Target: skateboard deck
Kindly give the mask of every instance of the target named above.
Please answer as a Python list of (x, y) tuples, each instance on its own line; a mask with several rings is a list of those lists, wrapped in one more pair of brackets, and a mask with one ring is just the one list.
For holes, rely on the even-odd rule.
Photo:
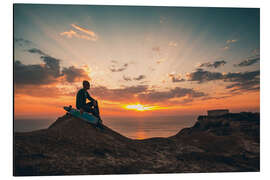
[(64, 110), (65, 110), (73, 116), (83, 120), (92, 124), (96, 124), (95, 125), (98, 123), (99, 119), (91, 114), (90, 114), (86, 112), (84, 112), (81, 114), (79, 110), (72, 108), (72, 106), (64, 106)]

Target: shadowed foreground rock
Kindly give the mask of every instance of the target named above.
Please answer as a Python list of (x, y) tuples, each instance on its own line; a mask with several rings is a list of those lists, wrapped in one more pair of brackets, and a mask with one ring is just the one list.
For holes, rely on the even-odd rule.
[(18, 176), (33, 175), (61, 175), (106, 174), (124, 174), (147, 173), (163, 173), (206, 172), (232, 172), (259, 171), (260, 154), (259, 153), (259, 132), (260, 118), (258, 113), (241, 113), (228, 115), (205, 120), (199, 118), (194, 127), (183, 129), (174, 136), (166, 138), (153, 138), (142, 140), (133, 140), (123, 136), (107, 127), (102, 131), (98, 130), (90, 124), (70, 116), (66, 115), (58, 119), (47, 129), (24, 133), (15, 133), (14, 146), (14, 175)]

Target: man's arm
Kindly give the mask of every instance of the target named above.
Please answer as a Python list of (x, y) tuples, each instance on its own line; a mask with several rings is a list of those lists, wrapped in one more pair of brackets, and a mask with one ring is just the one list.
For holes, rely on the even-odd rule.
[(96, 100), (90, 96), (88, 92), (87, 93), (87, 99), (93, 102), (97, 101)]

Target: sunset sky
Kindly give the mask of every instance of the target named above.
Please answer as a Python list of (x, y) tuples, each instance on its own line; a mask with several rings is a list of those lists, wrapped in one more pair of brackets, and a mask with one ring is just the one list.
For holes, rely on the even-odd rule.
[(260, 111), (260, 13), (259, 9), (219, 8), (146, 7), (118, 6), (87, 6), (55, 5), (35, 5), (15, 4), (14, 9), (14, 112), (15, 118), (58, 117), (64, 115), (63, 106), (70, 105), (75, 106), (75, 97), (77, 92), (82, 86), (82, 80), (89, 80), (91, 84), (90, 95), (98, 100), (102, 117), (149, 116), (176, 116), (205, 113), (209, 109), (228, 108), (231, 112), (248, 111)]

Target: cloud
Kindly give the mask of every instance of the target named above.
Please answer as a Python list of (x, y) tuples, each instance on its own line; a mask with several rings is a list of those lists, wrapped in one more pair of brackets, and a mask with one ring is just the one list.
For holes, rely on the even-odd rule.
[(32, 41), (21, 38), (14, 38), (14, 43), (18, 44), (19, 46), (30, 45), (34, 43)]
[[(168, 104), (172, 101), (171, 100), (176, 102), (173, 98), (182, 98), (181, 102), (182, 101), (186, 100), (184, 99), (189, 99), (189, 101), (191, 101), (196, 98), (199, 98), (207, 96), (207, 94), (187, 88), (181, 88), (177, 87), (169, 90), (167, 91), (162, 91), (150, 90), (147, 85), (139, 85), (137, 86), (133, 86), (121, 88), (111, 89), (109, 89), (103, 86), (94, 87), (90, 90), (92, 95), (102, 100), (105, 100), (118, 102), (133, 103), (137, 102), (146, 103), (157, 103)], [(177, 101), (178, 104), (181, 101)]]
[(226, 44), (229, 44), (237, 42), (239, 40), (233, 39), (232, 40), (228, 40), (227, 39)]
[(26, 95), (38, 97), (56, 97), (65, 95), (69, 95), (67, 91), (63, 91), (58, 88), (57, 85), (63, 82), (70, 82), (68, 83), (77, 82), (83, 80), (90, 80), (87, 74), (83, 69), (77, 68), (73, 66), (69, 67), (64, 67), (62, 71), (60, 71), (59, 60), (51, 57), (47, 57), (41, 56), (45, 64), (34, 64), (26, 65), (17, 60), (14, 63), (14, 85), (15, 95)]
[(45, 56), (46, 56), (48, 55), (39, 49), (35, 48), (30, 48), (32, 49), (28, 49), (27, 52), (40, 55)]
[(96, 34), (94, 33), (96, 32), (94, 32), (89, 29), (87, 29), (75, 24), (71, 24), (71, 26), (80, 31), (88, 35), (94, 39), (95, 40), (99, 39), (98, 38)]
[(236, 64), (233, 66), (243, 67), (250, 66), (260, 61), (260, 57), (259, 56), (255, 57), (249, 58), (239, 63), (240, 64)]
[(110, 68), (111, 72), (120, 72), (125, 70), (128, 66), (128, 64), (126, 63), (124, 64), (120, 67), (116, 67), (114, 63)]
[(213, 68), (217, 68), (221, 66), (224, 66), (227, 62), (223, 60), (219, 61), (216, 61), (212, 63), (209, 62), (200, 64), (198, 67), (204, 67)]
[(89, 40), (94, 41), (96, 41), (96, 39), (94, 39), (91, 37), (84, 35), (79, 34), (76, 32), (71, 30), (69, 31), (60, 33), (60, 35), (65, 36), (67, 36), (69, 38), (75, 37), (81, 39)]
[(139, 81), (146, 78), (146, 76), (144, 75), (140, 75), (137, 77), (132, 78), (137, 81)]
[(132, 78), (130, 77), (128, 77), (124, 75), (123, 78), (125, 81), (132, 81)]
[(43, 67), (48, 69), (48, 73), (49, 73), (55, 77), (59, 77), (60, 75), (60, 60), (49, 56), (42, 56), (39, 58), (43, 59), (44, 63), (45, 61), (45, 67)]
[(50, 56), (38, 49), (34, 48), (29, 50), (28, 51), (28, 52), (35, 53), (41, 55), (40, 59), (44, 62), (40, 64), (32, 64), (26, 65), (19, 61), (18, 60), (14, 62), (14, 83), (18, 85), (47, 85), (52, 84), (58, 82), (62, 80), (69, 82), (74, 82), (83, 79), (89, 80), (90, 79), (86, 71), (82, 68), (77, 68), (73, 66), (68, 67), (64, 67), (62, 71), (60, 69), (60, 60)]
[(226, 45), (223, 49), (223, 50), (227, 50), (230, 49), (230, 45), (239, 41), (235, 39), (230, 39), (232, 40), (228, 40), (226, 41)]
[(85, 80), (90, 80), (90, 79), (87, 73), (84, 69), (80, 68), (77, 68), (73, 66), (71, 66), (67, 68), (65, 67), (63, 68), (62, 73), (65, 77), (66, 81), (71, 83), (80, 81)]
[(187, 77), (188, 81), (195, 81), (198, 83), (202, 83), (215, 80), (221, 80), (224, 82), (230, 82), (231, 84), (227, 86), (226, 85), (226, 89), (230, 89), (232, 91), (230, 92), (239, 91), (247, 91), (258, 90), (260, 85), (260, 79), (259, 74), (260, 76), (260, 72), (258, 69), (257, 71), (243, 72), (229, 73), (223, 74), (219, 72), (214, 72), (206, 71), (202, 69), (197, 69), (196, 71), (191, 73), (187, 74)]
[(225, 75), (224, 81), (227, 82), (233, 82), (233, 84), (229, 85), (225, 88), (230, 89), (231, 89), (232, 92), (239, 91), (248, 91), (259, 90), (260, 88), (260, 72), (258, 69), (257, 71), (245, 72), (233, 73), (229, 73)]
[(61, 36), (65, 36), (69, 38), (72, 38), (73, 36), (78, 37), (78, 36), (77, 32), (76, 32), (72, 30), (71, 30), (69, 31), (68, 31), (60, 33)]
[(144, 79), (147, 77), (144, 75), (140, 75), (136, 77), (132, 78), (128, 76), (125, 76), (124, 74), (123, 79), (126, 81), (134, 81), (132, 80), (139, 81)]
[(180, 74), (176, 75), (175, 73), (171, 73), (169, 74), (168, 75), (170, 79), (171, 79), (173, 83), (182, 82), (186, 81), (185, 80), (185, 78), (184, 80)]
[(252, 91), (259, 90), (260, 88), (260, 81), (259, 79), (256, 79), (252, 80), (244, 82), (240, 82), (232, 84), (233, 85), (226, 86), (226, 89), (231, 89), (231, 92), (242, 91)]
[(232, 73), (228, 73), (224, 75), (224, 80), (227, 82), (242, 82), (250, 80), (253, 80), (254, 78), (258, 78), (259, 74), (260, 76), (260, 72), (258, 69), (257, 71), (243, 72)]
[(149, 86), (143, 85), (139, 85), (137, 86), (133, 86), (121, 88), (113, 89), (108, 89), (107, 87), (101, 86), (91, 88), (91, 92), (94, 96), (104, 100), (115, 101), (119, 102), (134, 101), (137, 99), (137, 95), (146, 91), (148, 87)]
[[(37, 64), (27, 65), (23, 64), (19, 61), (18, 60), (14, 62), (14, 80), (15, 84), (32, 85), (38, 85), (51, 84), (57, 82), (57, 78), (60, 76), (59, 73), (59, 61), (57, 61), (53, 62), (53, 59), (49, 60), (47, 59), (44, 64)], [(56, 64), (56, 67), (53, 67), (52, 64)]]
[(168, 90), (169, 91), (147, 91), (149, 92), (139, 94), (138, 97), (142, 102), (154, 103), (157, 102), (167, 102), (171, 99), (176, 98), (187, 97), (190, 99), (197, 98), (205, 96), (208, 96), (205, 93), (193, 90), (194, 89), (176, 87), (176, 88)]
[(147, 77), (144, 75), (140, 75), (136, 77), (133, 78), (129, 76), (125, 76), (124, 74), (123, 79), (126, 81), (134, 81), (132, 80), (137, 81), (139, 81), (144, 79)]
[(214, 80), (219, 80), (223, 79), (223, 74), (219, 72), (212, 72), (204, 70), (200, 68), (197, 68), (199, 69), (195, 69), (197, 70), (191, 73), (189, 73), (185, 76), (187, 76), (187, 80), (190, 81), (198, 81), (196, 82), (201, 83)]
[(77, 32), (73, 30), (71, 30), (63, 32), (60, 33), (61, 36), (65, 36), (69, 38), (75, 37), (81, 39), (89, 40), (93, 41), (97, 41), (98, 39), (98, 37), (96, 33), (89, 29), (87, 29), (75, 24), (71, 24), (72, 27), (78, 31), (79, 32)]
[(151, 81), (140, 81), (142, 82), (138, 82), (141, 84), (149, 83)]

